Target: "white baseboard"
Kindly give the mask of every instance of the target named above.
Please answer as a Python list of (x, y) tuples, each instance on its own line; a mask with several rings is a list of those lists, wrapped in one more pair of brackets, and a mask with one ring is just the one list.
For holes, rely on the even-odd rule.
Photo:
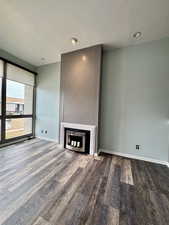
[(136, 155), (124, 153), (118, 152), (113, 151), (105, 149), (99, 149), (99, 153), (102, 152), (110, 154), (124, 157), (134, 159), (145, 161), (154, 163), (159, 164), (165, 165), (169, 167), (169, 162), (165, 161), (158, 160), (146, 157)]
[(37, 136), (35, 137), (43, 140), (50, 141), (54, 142), (58, 144), (58, 140), (53, 139), (44, 137)]

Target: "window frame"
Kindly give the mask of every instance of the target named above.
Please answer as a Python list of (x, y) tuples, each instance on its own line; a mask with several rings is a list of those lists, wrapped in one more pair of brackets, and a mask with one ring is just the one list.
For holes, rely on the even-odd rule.
[[(35, 122), (36, 116), (35, 118), (36, 108), (36, 77), (37, 73), (26, 68), (1, 57), (0, 56), (0, 60), (4, 61), (3, 62), (3, 75), (2, 79), (1, 96), (1, 113), (0, 117), (1, 123), (1, 137), (0, 144), (3, 144), (12, 142), (16, 141), (20, 139), (32, 137), (36, 136), (35, 135)], [(7, 81), (7, 64), (11, 64), (22, 69), (31, 73), (34, 75), (33, 97), (32, 102), (32, 114), (18, 115), (6, 115), (6, 99)], [(32, 118), (32, 132), (29, 134), (24, 135), (12, 138), (7, 139), (5, 138), (6, 134), (6, 119), (16, 119), (19, 118)]]

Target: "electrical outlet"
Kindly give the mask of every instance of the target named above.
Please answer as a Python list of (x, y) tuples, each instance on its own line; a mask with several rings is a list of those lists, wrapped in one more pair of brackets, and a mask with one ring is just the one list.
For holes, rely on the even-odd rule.
[(47, 134), (47, 130), (45, 130), (45, 134)]
[(136, 145), (136, 149), (139, 150), (140, 150), (140, 145)]
[(44, 130), (41, 130), (41, 133), (44, 133)]

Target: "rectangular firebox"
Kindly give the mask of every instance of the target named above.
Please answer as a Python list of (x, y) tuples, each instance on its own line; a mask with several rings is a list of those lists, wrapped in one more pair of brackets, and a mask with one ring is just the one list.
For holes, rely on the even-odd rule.
[(89, 153), (90, 145), (90, 131), (74, 129), (69, 128), (65, 128), (65, 137), (64, 146), (65, 148), (70, 150), (75, 151), (86, 153)]

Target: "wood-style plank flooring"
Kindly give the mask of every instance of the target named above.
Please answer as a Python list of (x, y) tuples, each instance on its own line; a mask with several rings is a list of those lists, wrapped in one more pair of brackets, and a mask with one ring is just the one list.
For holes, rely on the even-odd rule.
[(36, 139), (1, 149), (0, 154), (0, 225), (169, 225), (169, 168), (159, 165), (136, 160), (131, 160), (115, 156), (105, 155), (95, 158), (91, 156), (72, 152), (67, 150), (59, 149), (55, 143), (37, 139)]

